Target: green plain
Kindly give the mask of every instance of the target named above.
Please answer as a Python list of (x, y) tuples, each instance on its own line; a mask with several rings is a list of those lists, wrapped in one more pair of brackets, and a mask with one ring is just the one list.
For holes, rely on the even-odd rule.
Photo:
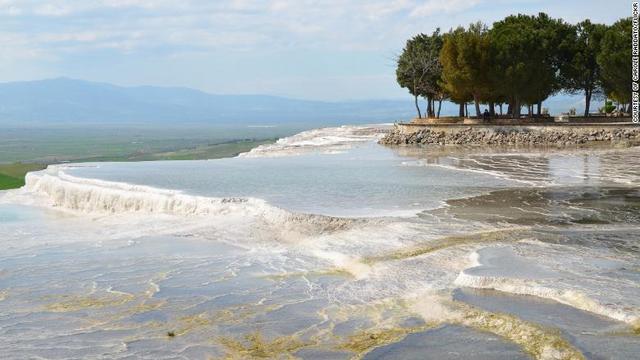
[(77, 125), (0, 127), (0, 190), (23, 187), (26, 172), (44, 169), (50, 164), (74, 162), (127, 161), (183, 160), (212, 159), (235, 156), (262, 144), (274, 142), (277, 138), (295, 133), (308, 128), (309, 124), (265, 127), (196, 125), (172, 126), (130, 125), (107, 126), (103, 125)]
[(0, 164), (0, 190), (2, 190), (20, 187), (24, 185), (24, 178), (26, 174), (31, 171), (35, 171), (44, 169), (47, 165), (35, 163), (14, 163), (12, 164)]

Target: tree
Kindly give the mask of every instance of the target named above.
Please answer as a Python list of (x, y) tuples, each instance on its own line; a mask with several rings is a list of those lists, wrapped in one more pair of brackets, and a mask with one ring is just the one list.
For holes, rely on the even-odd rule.
[(476, 116), (480, 117), (480, 103), (491, 97), (492, 86), (490, 76), (491, 56), (491, 43), (486, 25), (479, 22), (469, 26), (467, 30), (461, 27), (445, 35), (442, 49), (440, 55), (440, 61), (442, 65), (442, 85), (448, 93), (457, 94), (456, 98), (467, 100), (470, 96), (475, 104)]
[(618, 21), (611, 26), (605, 33), (602, 40), (600, 51), (597, 57), (597, 62), (600, 67), (602, 83), (604, 90), (609, 97), (623, 104), (630, 103), (631, 95), (631, 26), (631, 18), (626, 18)]
[(414, 97), (416, 109), (420, 119), (422, 116), (418, 102), (418, 97), (422, 96), (426, 98), (428, 103), (427, 110), (427, 116), (434, 116), (434, 99), (439, 97), (442, 98), (442, 90), (439, 84), (441, 73), (441, 66), (439, 60), (439, 55), (442, 44), (442, 37), (438, 28), (431, 36), (420, 34), (407, 41), (402, 53), (398, 58), (397, 63), (396, 75), (397, 81), (401, 87), (407, 88)]
[(537, 114), (541, 116), (542, 102), (550, 96), (562, 90), (564, 85), (561, 75), (561, 69), (565, 67), (570, 58), (567, 57), (567, 48), (569, 48), (570, 40), (575, 33), (575, 28), (571, 25), (566, 23), (561, 19), (555, 19), (550, 17), (544, 13), (539, 13), (533, 20), (538, 46), (536, 51), (543, 55), (539, 69), (541, 72), (532, 86), (527, 97), (526, 101), (530, 106), (530, 113), (532, 113), (533, 105), (537, 105)]
[(494, 23), (491, 33), (496, 53), (496, 60), (494, 67), (502, 71), (503, 78), (498, 85), (502, 92), (508, 95), (512, 117), (519, 117), (522, 104), (528, 87), (535, 81), (532, 71), (540, 61), (534, 54), (530, 54), (535, 47), (536, 43), (533, 32), (531, 17), (523, 15), (517, 16), (510, 16), (501, 21)]
[(597, 57), (602, 52), (601, 47), (603, 38), (607, 29), (605, 25), (592, 23), (588, 20), (584, 20), (573, 27), (573, 32), (567, 41), (565, 51), (566, 63), (562, 66), (561, 71), (562, 82), (566, 92), (573, 93), (583, 92), (585, 97), (585, 104), (584, 117), (589, 116), (591, 100), (593, 95), (600, 93), (602, 89), (601, 72), (601, 68), (597, 61)]
[(538, 16), (518, 15), (508, 17), (493, 24), (490, 34), (495, 52), (493, 64), (495, 73), (501, 74), (502, 79), (495, 84), (498, 93), (502, 93), (508, 98), (512, 116), (519, 117), (521, 107), (524, 103), (530, 105), (537, 104), (541, 109), (541, 102), (549, 96), (560, 89), (560, 83), (557, 75), (562, 59), (559, 54), (558, 49), (569, 28), (562, 20), (553, 19), (541, 12)]
[(418, 96), (427, 99), (427, 117), (435, 115), (435, 101), (441, 102), (446, 98), (460, 105), (460, 117), (465, 115), (466, 104), (473, 100), (475, 105), (476, 115), (480, 117), (480, 103), (488, 103), (490, 114), (495, 115), (495, 104), (499, 104), (502, 115), (502, 104), (508, 103), (508, 115), (519, 118), (522, 105), (527, 105), (529, 114), (533, 115), (536, 104), (538, 116), (542, 114), (542, 102), (550, 96), (562, 90), (572, 93), (582, 92), (585, 96), (585, 116), (588, 116), (593, 98), (603, 92), (620, 103), (630, 103), (631, 61), (631, 18), (621, 19), (609, 28), (600, 24), (593, 24), (588, 19), (573, 26), (560, 19), (554, 19), (543, 13), (534, 16), (517, 14), (494, 23), (490, 30), (480, 22), (470, 25), (467, 29), (459, 27), (443, 35), (437, 30), (430, 35), (420, 34), (409, 40), (398, 59), (398, 66), (396, 72), (398, 83), (414, 95), (418, 117), (422, 116), (418, 103)]

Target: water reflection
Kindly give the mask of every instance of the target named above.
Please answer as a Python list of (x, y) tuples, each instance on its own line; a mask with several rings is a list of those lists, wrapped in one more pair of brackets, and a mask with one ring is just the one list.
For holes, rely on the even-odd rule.
[(413, 161), (407, 161), (405, 165), (453, 168), (487, 174), (519, 182), (523, 185), (538, 186), (565, 185), (633, 185), (639, 183), (640, 151), (638, 147), (618, 149), (584, 149), (547, 151), (538, 149), (518, 149), (506, 148), (499, 151), (495, 148), (487, 149), (480, 147), (446, 149), (442, 147), (432, 148), (399, 147), (393, 149), (401, 156), (417, 159)]

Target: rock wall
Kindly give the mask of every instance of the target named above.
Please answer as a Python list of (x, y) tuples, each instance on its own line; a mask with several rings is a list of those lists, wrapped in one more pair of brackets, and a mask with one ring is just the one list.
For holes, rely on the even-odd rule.
[(623, 125), (611, 126), (606, 125), (572, 126), (553, 125), (549, 126), (422, 126), (397, 124), (390, 133), (380, 140), (380, 144), (393, 145), (406, 145), (410, 144), (439, 145), (552, 145), (556, 146), (585, 144), (592, 142), (640, 142), (640, 126), (634, 125), (627, 126)]

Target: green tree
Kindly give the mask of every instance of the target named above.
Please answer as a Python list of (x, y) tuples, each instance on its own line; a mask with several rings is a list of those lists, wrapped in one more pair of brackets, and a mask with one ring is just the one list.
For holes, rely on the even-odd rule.
[(525, 99), (526, 103), (530, 104), (530, 114), (533, 114), (533, 106), (537, 104), (537, 114), (541, 116), (542, 102), (552, 95), (562, 90), (564, 86), (563, 80), (561, 76), (561, 69), (565, 67), (569, 59), (567, 56), (567, 50), (571, 42), (570, 40), (575, 33), (575, 28), (571, 25), (566, 23), (561, 19), (555, 19), (550, 17), (544, 13), (540, 13), (533, 18), (533, 24), (535, 31), (535, 36), (537, 43), (536, 51), (542, 56), (541, 62), (536, 71), (540, 71), (539, 75), (531, 86)]
[(597, 62), (601, 69), (602, 84), (607, 96), (623, 104), (627, 104), (630, 102), (631, 92), (631, 18), (626, 18), (618, 21), (611, 26), (605, 33), (602, 40), (600, 52), (597, 57)]
[(601, 52), (601, 47), (603, 38), (607, 29), (605, 25), (592, 23), (588, 20), (584, 20), (573, 27), (573, 33), (567, 39), (564, 56), (567, 60), (561, 70), (562, 82), (566, 91), (570, 93), (576, 93), (580, 92), (584, 93), (585, 99), (585, 103), (584, 116), (589, 116), (591, 102), (593, 95), (598, 93), (602, 90), (601, 69), (597, 61), (597, 57)]
[(510, 16), (493, 24), (490, 34), (495, 53), (493, 59), (494, 72), (501, 75), (501, 80), (495, 84), (497, 92), (505, 95), (508, 99), (512, 116), (519, 117), (522, 104), (530, 105), (537, 104), (540, 113), (541, 102), (555, 92), (560, 90), (560, 82), (557, 74), (562, 62), (562, 58), (558, 50), (570, 27), (561, 20), (553, 19), (541, 12), (538, 16), (518, 15)]
[(442, 49), (440, 55), (440, 61), (442, 65), (442, 83), (445, 90), (461, 100), (466, 100), (471, 96), (475, 105), (476, 116), (480, 117), (480, 104), (491, 97), (492, 86), (490, 77), (491, 57), (491, 43), (486, 25), (479, 22), (469, 26), (467, 30), (461, 27), (454, 30), (445, 35)]
[(430, 35), (420, 34), (408, 40), (401, 54), (397, 60), (396, 77), (399, 84), (402, 88), (407, 88), (414, 97), (416, 109), (420, 119), (422, 116), (418, 102), (418, 97), (425, 97), (427, 100), (427, 116), (434, 116), (434, 99), (443, 97), (443, 92), (440, 86), (441, 68), (439, 57), (440, 50), (442, 46), (442, 37), (438, 28)]

